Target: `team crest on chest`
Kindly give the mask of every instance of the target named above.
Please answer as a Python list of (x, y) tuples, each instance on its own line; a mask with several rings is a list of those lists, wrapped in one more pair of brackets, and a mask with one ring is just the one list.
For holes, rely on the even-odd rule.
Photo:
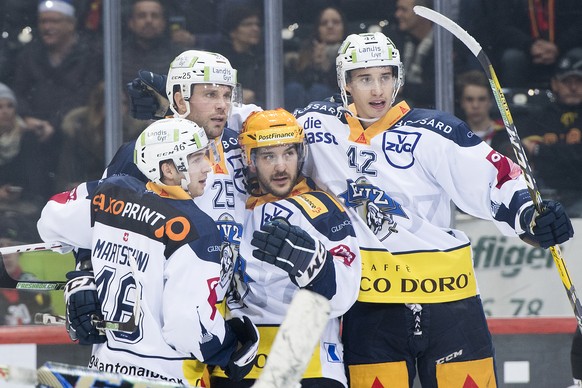
[(228, 156), (227, 161), (232, 168), (233, 174), (233, 182), (236, 190), (240, 193), (246, 193), (245, 186), (245, 181), (243, 172), (244, 164), (243, 166), (242, 154), (239, 153), (233, 156)]
[(261, 226), (268, 222), (272, 221), (275, 218), (282, 218), (288, 220), (293, 213), (293, 211), (277, 202), (270, 202), (265, 204), (262, 208), (261, 222)]
[(242, 226), (240, 223), (236, 223), (231, 215), (227, 213), (223, 213), (216, 222), (218, 228), (220, 232), (222, 241), (221, 252), (221, 271), (220, 284), (222, 287), (226, 287), (232, 276), (235, 260), (238, 255), (240, 243), (242, 236)]
[(393, 233), (397, 233), (397, 223), (394, 219), (394, 216), (398, 216), (408, 218), (401, 205), (390, 197), (385, 191), (373, 185), (365, 177), (361, 177), (354, 181), (350, 179), (346, 180), (347, 186), (347, 190), (338, 196), (344, 201), (344, 205), (355, 209), (373, 233), (382, 241)]
[(393, 129), (389, 131), (384, 131), (383, 148), (386, 159), (389, 164), (396, 168), (405, 169), (411, 167), (415, 161), (413, 152), (421, 136), (420, 133), (405, 132)]

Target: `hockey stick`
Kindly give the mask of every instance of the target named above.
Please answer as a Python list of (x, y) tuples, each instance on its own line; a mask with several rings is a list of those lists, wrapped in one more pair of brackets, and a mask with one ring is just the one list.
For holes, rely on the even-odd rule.
[(0, 247), (0, 254), (7, 255), (5, 254), (20, 253), (36, 251), (50, 250), (59, 248), (68, 249), (66, 248), (72, 249), (72, 246), (67, 245), (60, 242), (52, 242), (46, 243), (42, 242), (44, 243), (39, 243), (20, 245), (5, 247)]
[[(453, 21), (438, 12), (422, 6), (415, 6), (413, 9), (416, 14), (429, 20), (453, 34), (473, 53), (480, 63), (487, 76), (507, 132), (518, 163), (521, 168), (531, 197), (537, 212), (541, 213), (543, 206), (540, 193), (529, 164), (527, 158), (504, 95), (490, 60), (478, 42), (466, 31)], [(582, 305), (577, 296), (575, 288), (572, 282), (559, 246), (555, 245), (549, 248), (572, 307), (579, 327), (582, 331)]]
[(3, 256), (4, 255), (19, 253), (32, 252), (56, 249), (61, 248), (67, 249), (68, 248), (72, 249), (72, 247), (59, 242), (51, 242), (47, 243), (40, 243), (3, 247), (0, 248), (0, 288), (8, 288), (28, 290), (42, 291), (63, 290), (66, 284), (65, 281), (20, 280), (12, 278), (7, 272), (4, 265)]
[(101, 372), (84, 367), (52, 362), (47, 362), (37, 370), (20, 367), (4, 365), (0, 365), (0, 379), (9, 382), (38, 386), (56, 388), (66, 388), (113, 387), (157, 388), (176, 387), (176, 383), (172, 383), (168, 382), (126, 375)]
[[(135, 316), (133, 314), (127, 322), (119, 322), (102, 320), (95, 318), (93, 322), (98, 330), (102, 332), (107, 330), (124, 332), (129, 333), (133, 333), (137, 328)], [(56, 315), (48, 313), (36, 313), (34, 319), (35, 324), (48, 325), (66, 325), (66, 317), (60, 315)]]
[(315, 348), (329, 319), (330, 309), (329, 300), (321, 295), (301, 288), (296, 294), (292, 301), (285, 318), (278, 331), (268, 356), (266, 364), (260, 376), (252, 388), (293, 388), (299, 386), (303, 374), (313, 354)]
[[(67, 281), (25, 281), (12, 278), (7, 272), (3, 260), (3, 255), (9, 254), (50, 250), (59, 248), (68, 249), (73, 249), (72, 246), (58, 242), (51, 242), (47, 243), (39, 243), (6, 247), (0, 248), (0, 288), (9, 288), (25, 290), (43, 291), (64, 290)], [(136, 276), (139, 272), (134, 257), (130, 255), (129, 265), (136, 281), (136, 301), (133, 312), (130, 318), (127, 322), (122, 322), (94, 319), (97, 330), (103, 331), (108, 330), (132, 333), (136, 330), (140, 312), (139, 299), (137, 292), (137, 286), (138, 282)], [(40, 324), (65, 324), (65, 317), (44, 313), (38, 313), (35, 317), (35, 323)]]
[[(140, 299), (138, 293), (139, 273), (134, 255), (133, 254), (128, 256), (128, 261), (135, 284), (135, 301), (133, 309), (129, 319), (125, 322), (109, 321), (110, 320), (98, 319), (96, 316), (92, 317), (92, 321), (96, 328), (98, 330), (103, 333), (107, 330), (124, 332), (129, 333), (133, 333), (137, 328), (141, 316)], [(35, 323), (49, 325), (67, 325), (66, 317), (55, 315), (48, 313), (37, 313), (35, 316)]]

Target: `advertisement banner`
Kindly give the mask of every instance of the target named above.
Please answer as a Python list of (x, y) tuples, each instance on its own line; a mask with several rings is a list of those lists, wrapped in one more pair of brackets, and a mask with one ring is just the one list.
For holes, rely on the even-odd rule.
[[(573, 317), (572, 308), (549, 250), (533, 247), (516, 238), (503, 236), (492, 222), (477, 219), (463, 215), (457, 218), (455, 228), (464, 231), (469, 237), (472, 243), (474, 264), (479, 288), (486, 313), (490, 317)], [(572, 219), (576, 237), (561, 246), (565, 263), (578, 296), (582, 298), (582, 219)]]

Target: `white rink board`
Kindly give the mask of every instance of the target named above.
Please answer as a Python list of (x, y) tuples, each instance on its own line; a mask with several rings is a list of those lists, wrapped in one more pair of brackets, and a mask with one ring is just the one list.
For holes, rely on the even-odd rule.
[[(523, 242), (518, 238), (504, 237), (492, 223), (463, 215), (457, 218), (455, 228), (464, 231), (471, 240), (478, 285), (487, 315), (493, 317), (573, 317), (573, 311), (549, 250), (533, 247)], [(578, 296), (582, 298), (582, 219), (573, 219), (573, 223), (575, 234), (574, 238), (561, 246), (564, 260)]]

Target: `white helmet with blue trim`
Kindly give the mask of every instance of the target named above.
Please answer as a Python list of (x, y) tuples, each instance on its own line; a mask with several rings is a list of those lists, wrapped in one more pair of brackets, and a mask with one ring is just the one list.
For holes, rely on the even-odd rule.
[(197, 84), (206, 84), (225, 85), (232, 88), (232, 95), (231, 102), (236, 103), (241, 99), (240, 87), (237, 83), (237, 72), (231, 65), (228, 59), (220, 54), (212, 52), (197, 50), (187, 50), (178, 55), (171, 63), (167, 76), (166, 91), (171, 109), (177, 117), (187, 117), (190, 112), (190, 105), (186, 104), (187, 113), (179, 114), (173, 98), (175, 92), (179, 89), (185, 101), (189, 101), (191, 96), (192, 85)]
[(178, 118), (167, 118), (156, 121), (144, 129), (136, 141), (134, 152), (134, 161), (140, 171), (150, 180), (161, 185), (161, 161), (172, 160), (177, 170), (184, 173), (181, 185), (184, 190), (188, 190), (189, 179), (187, 157), (191, 154), (198, 152), (209, 152), (209, 141), (203, 128), (190, 120)]
[(392, 102), (393, 103), (400, 88), (404, 83), (404, 71), (399, 51), (390, 39), (380, 32), (373, 33), (350, 34), (340, 46), (336, 60), (337, 78), (344, 106), (347, 108), (348, 104), (346, 89), (346, 84), (349, 76), (348, 72), (355, 69), (377, 67), (392, 66), (394, 70), (395, 80)]

